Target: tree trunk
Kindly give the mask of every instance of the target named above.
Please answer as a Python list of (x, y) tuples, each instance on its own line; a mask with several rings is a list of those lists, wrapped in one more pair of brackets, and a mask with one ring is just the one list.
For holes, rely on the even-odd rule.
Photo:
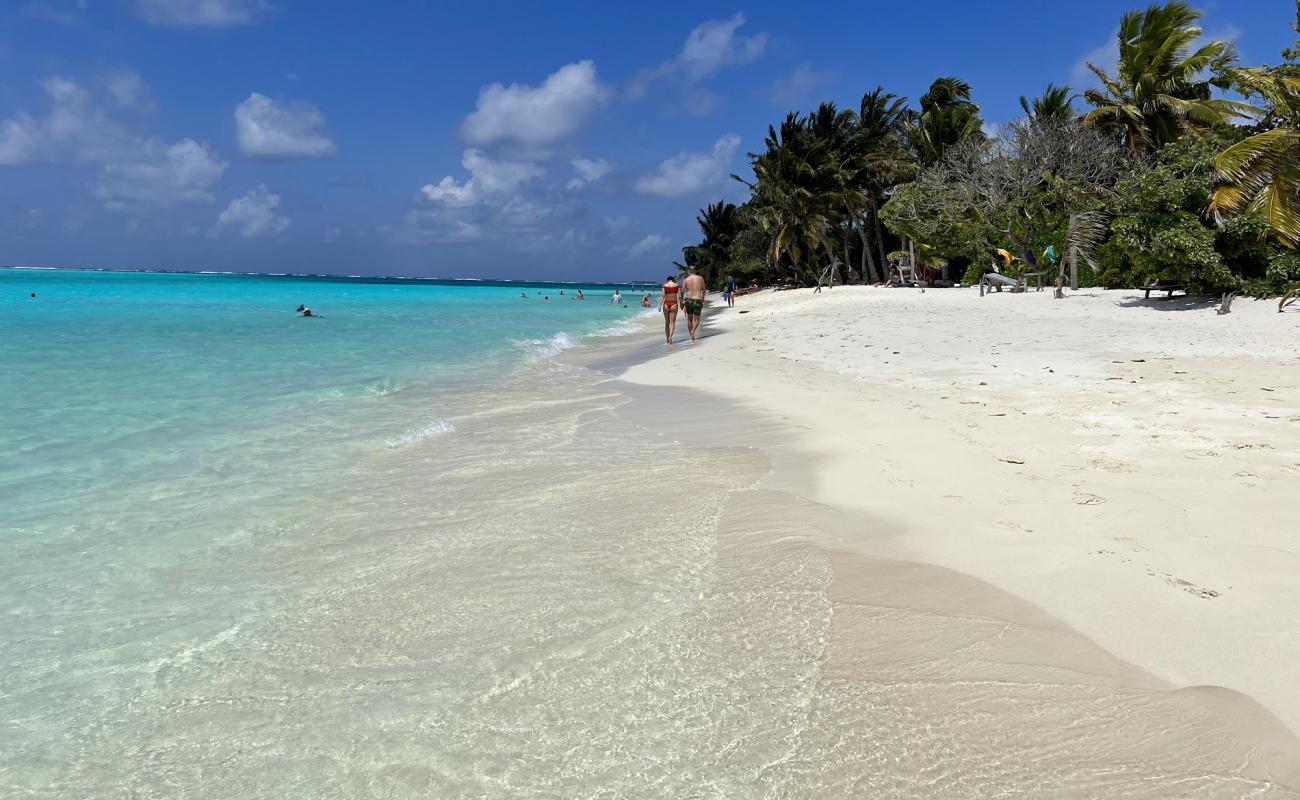
[(845, 269), (851, 272), (850, 241), (850, 237), (854, 227), (852, 213), (848, 217), (848, 230), (843, 230), (843, 239), (844, 261)]
[(887, 262), (886, 253), (884, 248), (884, 244), (882, 227), (880, 223), (878, 204), (874, 189), (869, 194), (874, 225), (879, 263), (883, 267)]
[(861, 267), (862, 273), (867, 282), (873, 284), (882, 282), (881, 274), (877, 266), (868, 238), (865, 219), (862, 225), (856, 228), (862, 245)]

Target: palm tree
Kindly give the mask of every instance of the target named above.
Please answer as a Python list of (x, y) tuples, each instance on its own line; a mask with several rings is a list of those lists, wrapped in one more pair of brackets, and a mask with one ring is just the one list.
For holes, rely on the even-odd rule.
[(1026, 115), (1033, 120), (1038, 121), (1050, 120), (1061, 121), (1071, 121), (1077, 119), (1079, 115), (1072, 105), (1073, 96), (1069, 86), (1057, 86), (1053, 83), (1049, 83), (1043, 93), (1031, 101), (1024, 96), (1020, 96), (1020, 104)]
[(712, 285), (718, 280), (720, 271), (728, 261), (731, 244), (739, 228), (737, 207), (733, 204), (720, 201), (700, 210), (697, 221), (704, 238), (692, 251), (697, 264), (703, 268), (705, 281)]
[(904, 127), (909, 118), (906, 98), (899, 98), (878, 86), (875, 90), (864, 94), (859, 105), (853, 139), (851, 145), (858, 184), (866, 198), (874, 228), (876, 253), (879, 257), (879, 269), (869, 244), (866, 225), (852, 218), (851, 227), (856, 229), (862, 246), (860, 271), (864, 279), (873, 282), (882, 280), (886, 258), (883, 233), (878, 212), (888, 190), (899, 183), (913, 178), (918, 169), (915, 157), (904, 145)]
[[(1093, 63), (1087, 64), (1103, 85), (1105, 91), (1087, 90), (1084, 98), (1095, 108), (1084, 116), (1085, 121), (1117, 133), (1135, 154), (1150, 153), (1188, 133), (1208, 129), (1254, 112), (1248, 104), (1212, 97), (1212, 86), (1227, 86), (1221, 77), (1236, 58), (1233, 46), (1219, 39), (1192, 49), (1202, 32), (1195, 23), (1202, 15), (1180, 0), (1162, 6), (1152, 5), (1145, 11), (1130, 11), (1123, 16), (1119, 32), (1119, 59), (1115, 77)], [(1200, 77), (1207, 71), (1217, 77), (1207, 80)]]
[(934, 81), (927, 92), (920, 99), (921, 112), (910, 121), (909, 132), (911, 141), (923, 167), (940, 161), (950, 147), (972, 136), (983, 136), (983, 121), (980, 117), (980, 106), (971, 100), (971, 86), (963, 80), (953, 77), (943, 77)]
[[(1210, 211), (1220, 218), (1226, 213), (1251, 212), (1259, 214), (1282, 243), (1290, 247), (1300, 246), (1300, 82), (1295, 63), (1269, 69), (1236, 69), (1233, 75), (1241, 92), (1247, 97), (1260, 96), (1269, 107), (1260, 124), (1264, 130), (1229, 147), (1216, 157), (1214, 165), (1220, 184), (1212, 195)], [(1300, 41), (1296, 41), (1296, 47), (1283, 50), (1283, 56), (1293, 63), (1300, 56)], [(1300, 0), (1297, 0), (1297, 19), (1293, 27), (1300, 35)]]
[(843, 206), (843, 183), (837, 159), (832, 156), (830, 141), (813, 135), (808, 119), (796, 113), (790, 113), (777, 129), (770, 126), (764, 153), (749, 153), (755, 178), (753, 183), (733, 175), (751, 188), (753, 213), (771, 239), (769, 258), (774, 265), (787, 257), (794, 268), (795, 279), (803, 280), (807, 258), (823, 248), (836, 264), (836, 257), (828, 239), (835, 208)]

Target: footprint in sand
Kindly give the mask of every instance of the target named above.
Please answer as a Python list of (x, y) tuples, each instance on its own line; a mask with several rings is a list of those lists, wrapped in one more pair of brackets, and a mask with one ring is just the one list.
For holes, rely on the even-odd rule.
[(1165, 580), (1170, 585), (1183, 590), (1195, 596), (1205, 599), (1211, 599), (1221, 596), (1221, 593), (1215, 590), (1204, 588), (1182, 579), (1174, 577), (1170, 577)]
[(1073, 497), (1073, 502), (1078, 505), (1099, 505), (1106, 502), (1105, 498), (1094, 494), (1083, 492), (1076, 492)]
[(1030, 529), (1013, 522), (1005, 521), (1001, 521), (996, 524), (997, 526), (1005, 530), (1016, 533), (1034, 533), (1033, 529)]
[(1103, 458), (1093, 458), (1086, 463), (1090, 468), (1108, 472), (1123, 473), (1134, 472), (1135, 468), (1133, 465), (1120, 461)]

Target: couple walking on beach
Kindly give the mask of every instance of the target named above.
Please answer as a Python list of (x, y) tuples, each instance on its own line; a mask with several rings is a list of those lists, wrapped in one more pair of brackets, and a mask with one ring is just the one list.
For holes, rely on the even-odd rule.
[(679, 285), (676, 280), (676, 276), (669, 276), (661, 287), (661, 301), (660, 308), (665, 318), (665, 335), (667, 344), (671, 346), (674, 339), (679, 301), (686, 314), (688, 331), (691, 341), (695, 343), (701, 320), (706, 287), (704, 279), (698, 275), (694, 266), (687, 266), (687, 276)]

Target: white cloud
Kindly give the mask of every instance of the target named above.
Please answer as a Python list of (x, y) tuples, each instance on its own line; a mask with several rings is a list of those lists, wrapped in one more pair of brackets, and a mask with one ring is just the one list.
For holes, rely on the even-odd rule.
[(532, 148), (549, 146), (573, 134), (588, 120), (605, 97), (605, 91), (598, 81), (594, 64), (589, 59), (564, 66), (546, 78), (540, 86), (491, 84), (480, 90), (475, 110), (466, 117), (460, 128), (461, 137), (470, 145), (481, 147), (497, 144), (512, 144)]
[(292, 219), (277, 213), (281, 200), (280, 196), (270, 192), (267, 186), (263, 184), (250, 191), (243, 197), (234, 199), (220, 215), (213, 227), (209, 232), (209, 236), (215, 236), (221, 231), (232, 228), (237, 230), (241, 237), (247, 239), (282, 233), (291, 225)]
[(207, 145), (188, 138), (169, 144), (159, 138), (139, 135), (109, 112), (105, 104), (121, 110), (146, 111), (152, 104), (146, 84), (133, 73), (111, 73), (100, 80), (105, 94), (99, 101), (89, 90), (69, 78), (53, 77), (41, 83), (50, 105), (46, 114), (37, 117), (23, 112), (0, 123), (0, 166), (43, 161), (67, 161), (100, 164), (100, 172), (92, 186), (92, 194), (112, 211), (147, 205), (159, 206), (212, 200), (210, 192), (228, 165)]
[(571, 163), (577, 175), (566, 186), (570, 189), (577, 189), (592, 183), (596, 183), (609, 174), (613, 167), (609, 161), (602, 159), (589, 159), (580, 157), (573, 159)]
[(248, 24), (257, 20), (270, 8), (266, 0), (134, 0), (134, 5), (138, 14), (151, 24), (168, 27), (204, 27), (221, 28)]
[(111, 210), (120, 210), (139, 205), (166, 205), (211, 201), (211, 189), (220, 179), (228, 165), (205, 144), (187, 138), (168, 146), (159, 140), (151, 140), (142, 144), (140, 151), (129, 159), (105, 164), (94, 193)]
[(798, 66), (788, 75), (774, 82), (769, 94), (773, 103), (782, 106), (794, 106), (808, 99), (815, 88), (833, 78), (830, 73), (817, 72), (809, 64), (805, 63)]
[(94, 161), (104, 160), (129, 148), (131, 138), (120, 124), (110, 119), (86, 89), (71, 79), (55, 76), (41, 83), (49, 104), (49, 112), (40, 118), (21, 112), (0, 124), (0, 165), (59, 160)]
[(644, 237), (632, 245), (628, 250), (628, 254), (633, 257), (639, 257), (644, 256), (655, 251), (661, 250), (669, 244), (669, 238), (658, 234), (649, 234)]
[(144, 112), (152, 112), (155, 106), (149, 87), (137, 72), (127, 70), (120, 70), (107, 73), (100, 78), (107, 95), (109, 102), (114, 108)]
[(1072, 90), (1081, 93), (1088, 88), (1100, 88), (1101, 84), (1093, 72), (1088, 67), (1089, 62), (1114, 75), (1119, 57), (1118, 31), (1103, 44), (1091, 50), (1078, 60), (1071, 68), (1069, 75), (1070, 86)]
[(279, 103), (264, 95), (255, 92), (235, 107), (236, 134), (240, 150), (244, 155), (254, 158), (272, 160), (327, 157), (335, 155), (337, 148), (325, 131), (325, 118), (319, 108), (310, 103), (299, 101)]
[(424, 197), (433, 202), (448, 207), (465, 207), (475, 205), (490, 196), (513, 192), (522, 185), (545, 174), (543, 169), (533, 162), (500, 160), (485, 157), (480, 150), (470, 149), (463, 153), (462, 164), (471, 176), (460, 184), (449, 175), (436, 184), (427, 184), (420, 189)]
[(44, 133), (39, 122), (26, 114), (20, 114), (0, 123), (0, 165), (11, 165), (27, 163), (39, 159), (46, 147)]
[(738, 13), (727, 20), (716, 20), (703, 23), (690, 32), (681, 52), (675, 60), (675, 64), (690, 80), (700, 80), (725, 65), (749, 63), (757, 59), (764, 51), (767, 40), (766, 34), (760, 33), (750, 37), (736, 35), (737, 29), (745, 23), (745, 15)]
[(22, 10), (23, 14), (30, 17), (60, 24), (70, 25), (82, 22), (84, 13), (88, 7), (88, 0), (33, 0), (24, 6)]
[[(705, 21), (690, 32), (680, 52), (673, 58), (649, 69), (642, 70), (629, 81), (626, 89), (633, 98), (641, 97), (655, 81), (676, 77), (692, 83), (702, 80), (725, 66), (749, 63), (758, 59), (766, 48), (768, 36), (763, 32), (750, 36), (738, 36), (737, 31), (746, 21), (743, 14), (738, 13), (729, 19)], [(697, 101), (693, 106), (700, 113), (700, 105)]]
[(638, 193), (671, 197), (695, 193), (718, 182), (726, 176), (729, 163), (740, 142), (740, 138), (732, 133), (718, 139), (709, 153), (681, 153), (661, 163), (656, 172), (643, 176), (636, 181), (635, 188)]

